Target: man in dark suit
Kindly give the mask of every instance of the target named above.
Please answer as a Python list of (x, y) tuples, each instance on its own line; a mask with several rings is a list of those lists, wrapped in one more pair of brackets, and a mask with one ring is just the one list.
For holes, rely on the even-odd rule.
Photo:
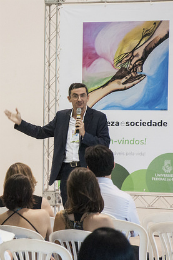
[[(53, 120), (43, 127), (33, 125), (21, 119), (21, 115), (16, 108), (16, 113), (12, 113), (6, 109), (5, 113), (8, 118), (15, 123), (15, 129), (16, 129), (28, 135), (38, 139), (42, 139), (50, 137), (54, 137), (54, 152), (51, 173), (49, 182), (49, 186), (53, 184), (55, 180), (61, 180), (60, 187), (63, 204), (64, 206), (67, 198), (66, 185), (67, 179), (71, 171), (76, 167), (86, 167), (85, 157), (84, 159), (85, 149), (89, 146), (100, 144), (109, 147), (110, 139), (108, 131), (106, 115), (99, 111), (87, 107), (87, 103), (89, 99), (88, 90), (84, 84), (78, 83), (72, 83), (69, 88), (69, 94), (68, 99), (72, 104), (73, 109), (59, 110)], [(80, 117), (77, 117), (77, 108), (81, 108), (81, 113)], [(77, 129), (79, 133), (75, 133)]]

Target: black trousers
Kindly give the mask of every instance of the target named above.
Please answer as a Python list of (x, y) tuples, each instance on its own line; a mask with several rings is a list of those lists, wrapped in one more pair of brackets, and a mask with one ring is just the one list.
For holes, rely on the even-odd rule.
[(60, 189), (62, 200), (63, 205), (65, 208), (65, 204), (67, 200), (67, 180), (69, 175), (71, 171), (75, 169), (75, 167), (71, 167), (69, 163), (63, 163), (61, 168), (60, 171), (60, 179), (61, 177), (60, 185)]

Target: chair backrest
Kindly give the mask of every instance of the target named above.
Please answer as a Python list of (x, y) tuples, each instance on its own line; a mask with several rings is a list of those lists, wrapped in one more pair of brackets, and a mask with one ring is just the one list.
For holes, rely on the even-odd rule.
[(115, 229), (120, 231), (124, 233), (128, 239), (130, 237), (131, 231), (133, 231), (138, 234), (140, 238), (139, 251), (139, 260), (146, 260), (147, 258), (147, 254), (148, 236), (146, 230), (141, 226), (137, 224), (127, 221), (115, 219), (112, 219), (113, 223), (114, 223), (114, 227)]
[(53, 231), (54, 224), (55, 218), (56, 217), (50, 217), (51, 227)]
[(25, 238), (23, 239), (16, 239), (6, 242), (5, 242), (0, 245), (0, 258), (1, 260), (5, 260), (4, 255), (4, 253), (6, 250), (10, 251), (12, 255), (14, 260), (39, 260), (46, 260), (44, 259), (50, 260), (53, 253), (54, 254), (58, 254), (61, 258), (63, 260), (72, 260), (72, 257), (68, 250), (67, 250), (63, 247), (54, 243), (51, 243), (46, 241), (34, 239), (29, 239)]
[(9, 209), (5, 207), (0, 207), (0, 214), (1, 214), (7, 211)]
[(161, 212), (153, 214), (148, 214), (145, 218), (144, 217), (142, 221), (142, 225), (147, 231), (149, 227), (149, 226), (154, 223), (165, 222), (173, 221), (173, 212)]
[(77, 260), (77, 255), (81, 246), (81, 244), (86, 237), (92, 232), (88, 231), (72, 229), (67, 229), (65, 230), (61, 230), (51, 233), (49, 238), (50, 242), (59, 242), (60, 244), (61, 245), (68, 249), (69, 251), (72, 255), (74, 260)]
[(15, 234), (11, 232), (3, 230), (0, 229), (0, 239), (3, 243), (4, 242), (11, 240), (15, 237)]
[[(155, 260), (159, 260), (159, 257), (162, 257), (162, 259), (171, 260), (173, 259), (173, 222), (163, 222), (159, 223), (154, 223), (151, 225), (150, 225), (148, 230), (149, 236), (150, 241), (153, 252), (153, 256), (155, 257)], [(159, 246), (161, 250), (162, 248), (162, 255), (159, 256)], [(158, 239), (159, 237), (159, 241)], [(156, 240), (157, 238), (157, 242)]]
[(11, 232), (15, 234), (15, 238), (29, 238), (43, 240), (45, 239), (38, 233), (29, 229), (24, 228), (15, 226), (7, 225), (0, 225), (0, 229), (3, 230)]
[[(155, 223), (166, 222), (173, 221), (173, 212), (158, 212), (160, 213), (149, 214), (144, 218), (143, 218), (142, 222), (142, 226), (144, 227), (148, 234), (149, 228), (150, 226)], [(153, 251), (151, 245), (151, 241), (149, 244), (148, 242), (148, 246), (149, 258), (151, 260), (153, 260)], [(150, 241), (150, 238), (149, 239)]]

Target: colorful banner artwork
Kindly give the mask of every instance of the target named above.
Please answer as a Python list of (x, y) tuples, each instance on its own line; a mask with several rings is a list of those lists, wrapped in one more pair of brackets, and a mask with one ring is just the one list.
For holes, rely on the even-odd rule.
[(142, 21), (138, 22), (128, 21), (126, 22), (88, 22), (83, 24), (83, 73), (82, 77), (83, 81), (88, 87), (90, 94), (90, 98), (89, 105), (97, 109), (116, 110), (167, 110), (168, 106), (168, 68), (169, 46), (169, 21)]
[(93, 108), (104, 112), (107, 116), (111, 140), (110, 147), (114, 154), (116, 165), (112, 173), (112, 178), (115, 184), (123, 190), (141, 192), (173, 192), (173, 142), (172, 138), (173, 126), (173, 85), (172, 67), (173, 53), (172, 41), (173, 5), (172, 1), (155, 3), (90, 4), (84, 5), (66, 5), (61, 8), (60, 41), (60, 103), (60, 110), (70, 107), (66, 98), (69, 85), (73, 82), (82, 82), (87, 85), (90, 95), (88, 105)]

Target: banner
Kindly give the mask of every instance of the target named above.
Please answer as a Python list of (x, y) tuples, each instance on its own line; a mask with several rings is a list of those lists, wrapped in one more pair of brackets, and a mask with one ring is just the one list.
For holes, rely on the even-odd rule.
[(112, 173), (112, 178), (115, 184), (123, 190), (131, 191), (156, 192), (173, 192), (173, 143), (172, 139), (173, 125), (173, 108), (171, 99), (173, 95), (172, 76), (170, 72), (172, 67), (172, 37), (173, 3), (169, 2), (161, 3), (155, 3), (108, 4), (62, 5), (60, 13), (60, 109), (71, 107), (67, 99), (69, 85), (74, 82), (82, 82), (86, 84), (90, 93), (89, 106), (102, 111), (107, 115), (109, 130), (111, 139), (110, 148), (114, 154), (116, 165)]

